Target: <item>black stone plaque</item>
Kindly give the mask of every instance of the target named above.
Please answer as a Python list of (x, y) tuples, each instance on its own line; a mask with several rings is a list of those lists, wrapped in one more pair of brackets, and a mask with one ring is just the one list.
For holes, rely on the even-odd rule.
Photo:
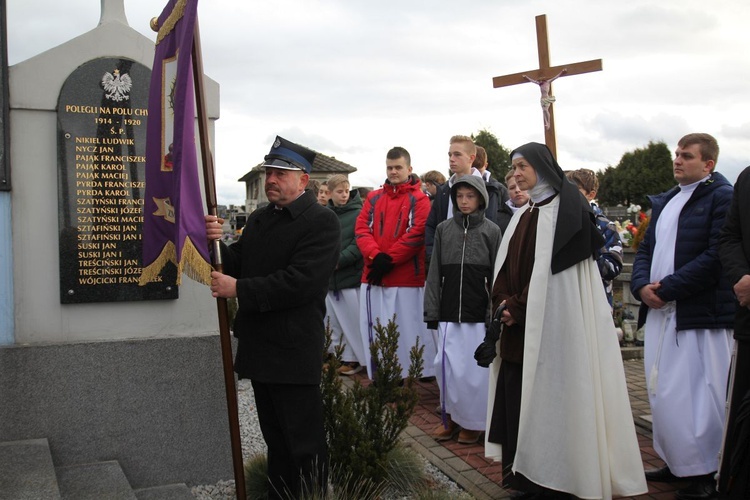
[(142, 287), (138, 285), (142, 264), (142, 230), (145, 187), (145, 160), (147, 105), (151, 71), (142, 64), (124, 58), (100, 58), (88, 62), (77, 68), (65, 81), (58, 102), (58, 185), (60, 280), (61, 303), (129, 301), (177, 298), (176, 266), (168, 266), (157, 281)]

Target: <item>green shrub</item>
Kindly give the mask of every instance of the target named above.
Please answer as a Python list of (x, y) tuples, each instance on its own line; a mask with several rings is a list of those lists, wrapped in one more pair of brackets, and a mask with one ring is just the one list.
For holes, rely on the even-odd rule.
[[(320, 492), (310, 492), (304, 495), (304, 500), (316, 500), (325, 498), (329, 500), (374, 500), (382, 497), (386, 489), (404, 493), (417, 492), (419, 498), (426, 494), (425, 500), (449, 498), (435, 495), (425, 480), (423, 464), (420, 457), (412, 450), (399, 444), (399, 436), (406, 426), (418, 402), (418, 395), (415, 383), (422, 374), (424, 346), (418, 342), (411, 350), (408, 378), (401, 380), (401, 367), (396, 352), (399, 335), (394, 316), (384, 328), (377, 320), (375, 327), (375, 338), (369, 350), (377, 366), (377, 382), (365, 387), (356, 380), (351, 390), (345, 390), (337, 370), (341, 365), (342, 345), (335, 346), (333, 355), (328, 354), (331, 343), (330, 323), (326, 325), (325, 345), (323, 352), (324, 365), (321, 387), (324, 405), (324, 418), (329, 450), (329, 474), (332, 490), (325, 495)], [(268, 498), (267, 458), (264, 454), (250, 458), (245, 464), (246, 495), (249, 500), (264, 500)]]
[(259, 454), (251, 457), (244, 462), (244, 473), (246, 494), (247, 500), (268, 500), (268, 495), (269, 483), (267, 473), (268, 471), (267, 456), (263, 454)]
[[(356, 380), (352, 389), (346, 391), (336, 370), (341, 362), (342, 346), (336, 346), (332, 357), (323, 373), (322, 389), (324, 405), (324, 418), (329, 449), (331, 481), (335, 489), (345, 481), (371, 481), (375, 486), (387, 482), (389, 474), (388, 458), (391, 451), (396, 447), (400, 433), (405, 429), (418, 401), (418, 395), (415, 383), (421, 375), (424, 346), (418, 343), (411, 349), (409, 374), (405, 381), (401, 379), (401, 367), (396, 352), (399, 335), (394, 316), (384, 328), (377, 320), (375, 327), (375, 337), (370, 347), (370, 353), (377, 365), (376, 382), (365, 387)], [(326, 356), (331, 343), (331, 328), (326, 328), (326, 344), (323, 355)]]
[(409, 447), (399, 444), (390, 451), (387, 458), (386, 470), (388, 487), (402, 494), (412, 493), (421, 490), (426, 487), (423, 459), (413, 450)]
[[(320, 499), (333, 500), (349, 500), (353, 499), (364, 500), (374, 500), (382, 497), (385, 490), (384, 485), (375, 485), (371, 480), (354, 480), (350, 473), (342, 472), (335, 474), (342, 479), (341, 484), (334, 490), (325, 495), (320, 492), (309, 492), (303, 495), (303, 499), (297, 499), (291, 494), (286, 495), (287, 500), (316, 500)], [(246, 496), (247, 500), (267, 500), (270, 486), (267, 475), (267, 455), (256, 455), (246, 460), (244, 466)]]

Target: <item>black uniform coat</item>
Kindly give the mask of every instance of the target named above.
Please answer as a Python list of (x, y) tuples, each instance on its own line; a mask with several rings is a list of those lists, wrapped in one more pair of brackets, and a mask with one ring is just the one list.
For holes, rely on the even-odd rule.
[[(727, 277), (731, 286), (735, 285), (743, 276), (750, 273), (750, 167), (747, 167), (739, 176), (735, 185), (731, 205), (719, 238), (719, 255), (725, 276)], [(735, 322), (735, 338), (741, 338), (746, 341), (750, 340), (750, 309), (738, 305)]]
[(229, 247), (222, 247), (225, 273), (237, 278), (238, 309), (234, 324), (234, 334), (239, 340), (235, 368), (240, 378), (250, 378), (258, 382), (293, 384), (319, 384), (321, 379), (324, 333), (325, 298), (328, 288), (328, 280), (336, 265), (340, 250), (340, 224), (334, 212), (318, 204), (315, 196), (310, 190), (306, 192), (284, 209), (278, 209), (272, 204), (253, 212), (249, 217), (240, 240)]
[[(737, 305), (734, 329), (736, 347), (733, 385), (729, 388), (731, 399), (718, 487), (727, 499), (746, 499), (750, 493), (750, 452), (747, 445), (750, 440), (750, 308)], [(725, 275), (733, 287), (745, 275), (750, 273), (750, 167), (747, 167), (739, 176), (735, 185), (731, 205), (719, 238), (719, 254)]]

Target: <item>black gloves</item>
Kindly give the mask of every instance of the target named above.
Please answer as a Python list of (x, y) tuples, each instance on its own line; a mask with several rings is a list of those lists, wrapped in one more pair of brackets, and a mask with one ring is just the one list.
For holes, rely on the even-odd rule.
[(391, 256), (385, 253), (381, 252), (374, 257), (368, 274), (366, 279), (369, 284), (379, 286), (382, 284), (383, 277), (391, 271), (394, 267)]
[(434, 330), (438, 329), (438, 321), (428, 321), (426, 322), (428, 330), (429, 329)]
[(505, 308), (505, 304), (501, 304), (498, 308), (486, 331), (485, 337), (482, 343), (475, 349), (474, 357), (480, 367), (488, 368), (496, 356), (496, 344), (500, 337), (501, 330), (503, 325), (500, 320), (502, 312)]
[(379, 252), (374, 258), (371, 267), (373, 269), (377, 269), (380, 273), (381, 271), (383, 276), (389, 272), (394, 268), (393, 260), (391, 256), (383, 252)]

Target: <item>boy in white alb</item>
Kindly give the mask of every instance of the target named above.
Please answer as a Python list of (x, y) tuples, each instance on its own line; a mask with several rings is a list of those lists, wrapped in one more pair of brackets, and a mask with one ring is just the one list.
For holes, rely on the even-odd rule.
[(363, 259), (355, 240), (355, 223), (363, 204), (357, 190), (350, 190), (348, 178), (342, 174), (335, 174), (328, 179), (327, 186), (330, 197), (327, 206), (335, 212), (341, 225), (341, 251), (336, 268), (329, 281), (329, 289), (326, 299), (326, 316), (329, 320), (332, 333), (331, 352), (340, 342), (344, 348), (342, 355), (343, 365), (338, 369), (341, 375), (354, 375), (362, 370), (368, 358), (360, 333), (359, 299), (360, 285), (363, 266)]
[(477, 442), (485, 427), (488, 383), (487, 372), (476, 364), (473, 356), (475, 348), (483, 341), (490, 310), (489, 289), (492, 278), (495, 257), (501, 241), (501, 232), (498, 226), (486, 219), (484, 214), (489, 198), (483, 179), (477, 176), (467, 175), (456, 179), (450, 191), (455, 215), (437, 226), (431, 263), (425, 287), (424, 318), (429, 328), (438, 330), (438, 351), (435, 360), (436, 375), (441, 394), (441, 406), (443, 421), (433, 432), (433, 436), (438, 442), (450, 439), (458, 432), (458, 443), (469, 444)]

